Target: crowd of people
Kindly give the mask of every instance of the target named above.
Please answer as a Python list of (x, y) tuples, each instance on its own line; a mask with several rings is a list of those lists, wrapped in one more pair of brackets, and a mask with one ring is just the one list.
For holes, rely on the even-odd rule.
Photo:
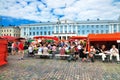
[(111, 56), (115, 56), (117, 60), (118, 63), (120, 61), (119, 56), (119, 50), (115, 47), (117, 46), (113, 45), (112, 46), (110, 50), (107, 50), (105, 45), (101, 45), (97, 44), (96, 46), (92, 45), (90, 46), (90, 50), (88, 50), (86, 49), (86, 45), (84, 41), (67, 41), (53, 42), (55, 41), (51, 42), (48, 42), (44, 40), (40, 40), (36, 43), (32, 43), (32, 42), (28, 44), (28, 42), (27, 45), (28, 45), (26, 48), (25, 44), (26, 45), (24, 41), (14, 42), (13, 42), (11, 46), (12, 48), (12, 55), (15, 55), (18, 51), (19, 56), (20, 55), (19, 59), (21, 60), (24, 59), (24, 49), (28, 49), (28, 54), (32, 56), (34, 56), (34, 54), (52, 54), (52, 58), (56, 57), (55, 56), (55, 54), (66, 55), (70, 55), (70, 58), (69, 56), (68, 61), (71, 61), (72, 59), (76, 61), (76, 60), (81, 59), (82, 62), (87, 61), (89, 61), (94, 62), (95, 60), (95, 54), (97, 54), (101, 56), (102, 56), (102, 61), (104, 62), (107, 57), (108, 54), (111, 62), (113, 57)]

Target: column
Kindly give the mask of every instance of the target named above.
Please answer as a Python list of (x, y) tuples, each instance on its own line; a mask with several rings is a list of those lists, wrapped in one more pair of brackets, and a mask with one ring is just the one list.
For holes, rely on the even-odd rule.
[(112, 24), (112, 34), (114, 31), (114, 26), (113, 25), (115, 24)]
[(117, 32), (119, 32), (119, 24), (117, 24)]
[(60, 25), (58, 23), (58, 29), (59, 29), (58, 33), (60, 33)]
[(78, 34), (78, 29), (76, 24), (75, 28), (76, 26), (76, 34)]
[(67, 33), (69, 33), (68, 26), (67, 24)]
[(66, 37), (66, 41), (68, 39), (67, 35)]
[(56, 34), (56, 24), (54, 27), (54, 31)]
[(65, 26), (63, 24), (63, 33), (65, 33)]
[(29, 26), (27, 29), (27, 36), (29, 37), (30, 36), (29, 33)]
[(71, 33), (73, 33), (73, 25), (71, 25)]

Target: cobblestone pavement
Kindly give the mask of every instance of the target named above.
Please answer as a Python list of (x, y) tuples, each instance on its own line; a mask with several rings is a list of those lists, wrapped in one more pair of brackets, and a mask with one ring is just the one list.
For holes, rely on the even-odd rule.
[(87, 62), (82, 62), (78, 61), (74, 62), (75, 61), (69, 62), (65, 61), (67, 60), (63, 60), (41, 59), (29, 58), (25, 58), (25, 60), (17, 60), (17, 56), (11, 56), (11, 54), (8, 58), (8, 64), (1, 67), (0, 68), (0, 80), (120, 80), (120, 64), (112, 63), (104, 63), (100, 61), (96, 61), (95, 63)]

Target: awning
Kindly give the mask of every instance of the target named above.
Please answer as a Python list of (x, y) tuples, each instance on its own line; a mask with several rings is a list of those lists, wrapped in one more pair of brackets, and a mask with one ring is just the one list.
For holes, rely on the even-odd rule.
[(113, 33), (109, 34), (89, 34), (88, 36), (88, 40), (91, 41), (115, 41), (120, 40), (120, 33)]
[(16, 37), (10, 36), (2, 36), (0, 37), (9, 41), (13, 41), (16, 40)]

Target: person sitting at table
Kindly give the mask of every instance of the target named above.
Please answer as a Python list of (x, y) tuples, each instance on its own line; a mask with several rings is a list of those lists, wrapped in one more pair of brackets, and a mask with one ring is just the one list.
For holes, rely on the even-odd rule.
[(101, 52), (99, 44), (96, 44), (95, 48), (96, 52), (96, 54), (102, 53)]
[(43, 48), (41, 43), (38, 48), (38, 54), (42, 54), (43, 52)]
[(80, 51), (80, 57), (82, 58), (82, 62), (87, 61), (87, 57), (86, 48), (87, 47), (83, 46)]
[(100, 51), (102, 52), (98, 54), (101, 55), (102, 55), (102, 60), (104, 63), (106, 56), (106, 52), (105, 54), (106, 48), (105, 44), (104, 46), (103, 44)]
[(64, 55), (65, 53), (65, 46), (62, 46), (60, 50), (60, 55)]
[(110, 55), (110, 60), (112, 60), (112, 56), (115, 56), (118, 62), (120, 61), (119, 56), (119, 52), (115, 45), (112, 45), (112, 48), (110, 50), (111, 54)]
[(90, 49), (89, 57), (90, 57), (92, 62), (94, 62), (94, 55), (96, 52), (95, 48), (93, 47), (95, 46), (91, 46)]
[(31, 43), (28, 48), (28, 55), (33, 56), (34, 56), (33, 49), (33, 47)]
[(45, 43), (43, 46), (43, 54), (49, 54), (48, 52), (48, 48)]

